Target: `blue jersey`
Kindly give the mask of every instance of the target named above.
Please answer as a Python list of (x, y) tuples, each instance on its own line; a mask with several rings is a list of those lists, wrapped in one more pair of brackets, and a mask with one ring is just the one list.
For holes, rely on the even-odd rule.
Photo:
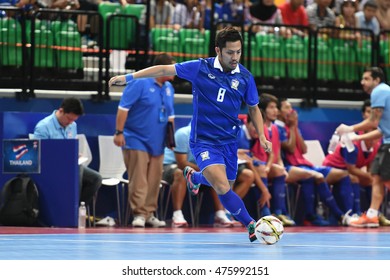
[(384, 143), (389, 145), (390, 141), (390, 88), (387, 84), (383, 83), (382, 83), (375, 87), (371, 94), (371, 107), (374, 108), (383, 108), (383, 114), (381, 120), (380, 118), (379, 127), (383, 135)]
[(174, 101), (174, 90), (172, 86), (169, 82), (164, 83), (161, 88), (152, 77), (144, 79), (137, 79), (130, 82), (125, 88), (119, 104), (120, 110), (128, 110), (128, 114), (124, 128), (124, 135), (126, 143), (125, 149), (139, 150), (147, 152), (153, 156), (162, 155), (164, 152), (166, 132), (168, 117), (174, 115), (174, 111), (173, 107)]
[(240, 64), (237, 68), (232, 71), (226, 73), (222, 71), (222, 68), (217, 58), (207, 58), (179, 63), (175, 64), (177, 76), (192, 82), (193, 104), (193, 116), (191, 124), (191, 130), (190, 141), (193, 143), (200, 143), (216, 145), (220, 145), (234, 143), (240, 130), (239, 126), (241, 122), (238, 117), (242, 102), (246, 103), (250, 106), (257, 106), (259, 99), (257, 89), (253, 77), (248, 70)]

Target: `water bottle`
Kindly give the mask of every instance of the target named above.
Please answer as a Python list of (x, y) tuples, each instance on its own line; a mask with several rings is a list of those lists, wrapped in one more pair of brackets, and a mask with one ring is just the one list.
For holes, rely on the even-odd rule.
[(78, 228), (85, 228), (86, 226), (86, 209), (85, 202), (81, 201), (80, 203), (78, 219)]
[(334, 133), (331, 138), (329, 144), (328, 148), (328, 152), (329, 154), (333, 154), (334, 152), (335, 151), (340, 139), (340, 136), (336, 133)]
[(351, 141), (350, 134), (348, 133), (343, 135), (343, 141), (349, 153), (353, 152), (355, 150), (355, 146), (353, 142)]
[(322, 203), (322, 202), (319, 201), (316, 208), (316, 214), (319, 216), (324, 217), (324, 213), (325, 213), (324, 207)]

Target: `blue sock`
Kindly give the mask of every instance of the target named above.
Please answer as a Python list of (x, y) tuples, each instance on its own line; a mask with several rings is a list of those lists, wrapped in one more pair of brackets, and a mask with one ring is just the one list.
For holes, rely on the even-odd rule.
[(340, 209), (337, 204), (331, 192), (330, 191), (328, 184), (325, 182), (318, 184), (317, 187), (318, 193), (321, 201), (324, 202), (331, 212), (333, 214), (338, 218), (339, 218), (344, 214)]
[(306, 216), (313, 217), (316, 215), (315, 208), (315, 193), (314, 195), (315, 189), (315, 185), (314, 178), (311, 178), (300, 181), (301, 187), (301, 194), (303, 198), (304, 205), (305, 211)]
[(353, 191), (351, 183), (350, 178), (348, 175), (337, 182), (333, 187), (333, 193), (336, 197), (336, 194), (334, 193), (338, 193), (338, 200), (336, 200), (340, 208), (343, 213), (347, 212), (349, 210), (353, 209)]
[(273, 211), (276, 215), (285, 214), (287, 213), (286, 204), (286, 199), (285, 180), (285, 175), (273, 178), (271, 189), (270, 187), (272, 197), (271, 202), (271, 206), (273, 210)]
[(199, 184), (206, 185), (211, 187), (211, 185), (203, 175), (202, 172), (198, 171), (200, 172), (194, 172), (192, 175), (192, 180), (194, 184)]
[[(271, 215), (271, 212), (269, 207), (265, 205), (266, 206), (264, 206), (260, 209), (260, 213), (261, 217)], [(265, 186), (268, 188), (268, 178), (266, 177), (262, 177), (261, 179)]]
[(243, 202), (239, 196), (234, 192), (230, 189), (228, 192), (223, 195), (218, 195), (219, 198), (223, 206), (239, 221), (246, 226), (248, 226), (250, 222), (254, 221), (254, 220), (249, 214)]
[(352, 183), (353, 197), (353, 213), (355, 213), (359, 215), (361, 214), (360, 195), (360, 184), (356, 183)]

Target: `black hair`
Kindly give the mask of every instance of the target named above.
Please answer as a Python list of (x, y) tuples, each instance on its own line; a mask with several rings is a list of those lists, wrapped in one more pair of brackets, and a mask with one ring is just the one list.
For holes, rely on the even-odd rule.
[(258, 106), (261, 111), (265, 113), (267, 106), (268, 108), (269, 103), (273, 102), (277, 104), (278, 107), (279, 105), (278, 99), (273, 95), (266, 93), (264, 93), (260, 95), (260, 101), (258, 105)]
[(363, 5), (363, 9), (366, 9), (364, 8), (369, 7), (377, 9), (378, 7), (378, 6), (375, 0), (369, 0)]
[(364, 113), (367, 107), (371, 107), (371, 103), (370, 99), (366, 99), (366, 101), (365, 99), (361, 108), (361, 112)]
[(169, 65), (173, 63), (174, 63), (174, 59), (169, 54), (165, 53), (157, 54), (153, 61), (153, 65)]
[(384, 82), (385, 82), (385, 77), (384, 73), (382, 69), (378, 67), (368, 67), (366, 68), (365, 68), (364, 72), (370, 72), (372, 77), (374, 80), (378, 78), (379, 78), (381, 83)]
[(233, 42), (240, 41), (242, 46), (243, 42), (242, 37), (239, 31), (233, 27), (225, 27), (217, 33), (215, 41), (216, 47), (217, 47), (221, 50), (226, 47), (226, 43), (229, 42)]
[(78, 116), (80, 116), (84, 114), (84, 110), (82, 102), (81, 103), (80, 99), (72, 97), (67, 97), (69, 98), (64, 98), (60, 106), (60, 108), (62, 108), (65, 114), (66, 113), (72, 113)]

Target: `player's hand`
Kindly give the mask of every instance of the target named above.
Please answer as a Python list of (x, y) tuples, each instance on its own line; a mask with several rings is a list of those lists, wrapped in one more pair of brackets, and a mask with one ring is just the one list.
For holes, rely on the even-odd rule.
[(273, 152), (272, 151), (272, 143), (266, 139), (264, 135), (259, 138), (261, 145), (265, 151), (267, 153)]
[(126, 80), (125, 75), (120, 75), (112, 77), (109, 81), (109, 87), (111, 87), (113, 85), (124, 85), (126, 84)]
[(270, 207), (270, 205), (271, 195), (268, 190), (263, 192), (262, 191), (261, 196), (259, 200), (259, 204), (260, 208), (264, 207), (266, 205), (269, 209)]
[(348, 137), (350, 140), (351, 141), (355, 141), (359, 140), (359, 135), (358, 135), (355, 133), (348, 133)]
[(353, 128), (354, 127), (350, 126), (344, 124), (339, 125), (336, 129), (335, 132), (340, 135), (351, 132), (353, 132)]

